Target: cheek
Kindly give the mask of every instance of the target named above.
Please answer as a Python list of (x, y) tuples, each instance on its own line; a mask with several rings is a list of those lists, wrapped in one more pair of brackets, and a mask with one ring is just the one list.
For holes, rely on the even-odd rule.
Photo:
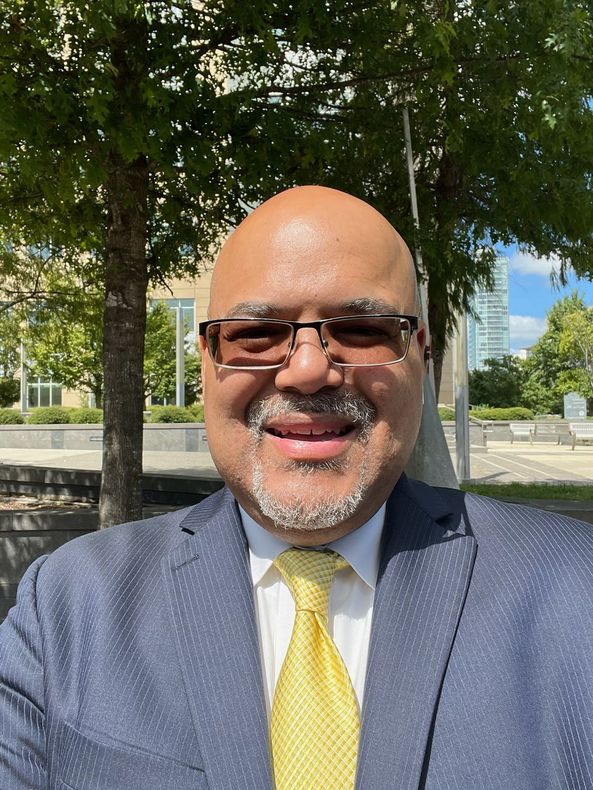
[(400, 375), (400, 371), (390, 371), (385, 369), (371, 382), (365, 382), (366, 387), (361, 383), (358, 388), (360, 392), (368, 398), (377, 410), (377, 419), (380, 432), (391, 436), (397, 440), (401, 440), (409, 434), (414, 433), (421, 416), (422, 406), (422, 379), (406, 375)]
[(252, 372), (242, 372), (216, 368), (211, 363), (204, 369), (204, 393), (205, 415), (206, 420), (210, 422), (210, 432), (218, 432), (219, 424), (228, 420), (243, 420), (248, 405), (258, 391), (260, 382)]

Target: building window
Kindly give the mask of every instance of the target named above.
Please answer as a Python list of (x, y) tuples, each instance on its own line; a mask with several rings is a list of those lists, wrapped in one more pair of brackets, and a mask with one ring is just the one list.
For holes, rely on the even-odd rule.
[(37, 379), (29, 380), (28, 385), (28, 404), (29, 408), (33, 408), (43, 406), (62, 406), (62, 385), (53, 381), (52, 379), (46, 379), (39, 377)]

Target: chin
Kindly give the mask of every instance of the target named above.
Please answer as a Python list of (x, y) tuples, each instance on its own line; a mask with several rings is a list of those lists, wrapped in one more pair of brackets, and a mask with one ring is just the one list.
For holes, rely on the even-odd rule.
[[(261, 464), (256, 463), (252, 476), (251, 497), (259, 511), (279, 529), (289, 532), (309, 533), (334, 527), (351, 519), (361, 507), (366, 498), (369, 487), (367, 477), (364, 469), (359, 470), (358, 479), (347, 489), (341, 492), (338, 485), (330, 486), (326, 480), (324, 485), (315, 484), (314, 473), (323, 471), (316, 465), (312, 468), (300, 469), (300, 479), (290, 481), (281, 489), (268, 483)], [(324, 468), (324, 472), (334, 471)]]

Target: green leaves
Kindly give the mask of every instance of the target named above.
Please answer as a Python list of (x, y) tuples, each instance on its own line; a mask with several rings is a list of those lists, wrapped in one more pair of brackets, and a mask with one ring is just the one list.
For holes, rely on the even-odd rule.
[(526, 399), (533, 401), (551, 401), (560, 410), (563, 395), (573, 390), (588, 398), (593, 397), (593, 308), (586, 305), (576, 291), (570, 296), (557, 301), (547, 315), (548, 329), (533, 347), (530, 355), (525, 364), (527, 374)]
[(492, 407), (507, 407), (518, 406), (522, 404), (522, 391), (524, 376), (522, 364), (517, 358), (506, 354), (502, 359), (490, 359), (486, 361), (484, 370), (474, 370), (469, 373), (469, 400), (472, 405), (486, 405)]

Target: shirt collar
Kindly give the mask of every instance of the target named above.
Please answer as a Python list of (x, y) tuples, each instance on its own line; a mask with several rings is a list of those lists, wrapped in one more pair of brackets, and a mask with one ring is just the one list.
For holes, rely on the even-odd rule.
[[(374, 590), (376, 585), (380, 558), (380, 545), (386, 507), (385, 503), (364, 525), (327, 546), (343, 556), (363, 581)], [(255, 521), (239, 506), (240, 513), (249, 548), (252, 579), (254, 585), (258, 584), (269, 569), (277, 556), (292, 545), (268, 531)]]

